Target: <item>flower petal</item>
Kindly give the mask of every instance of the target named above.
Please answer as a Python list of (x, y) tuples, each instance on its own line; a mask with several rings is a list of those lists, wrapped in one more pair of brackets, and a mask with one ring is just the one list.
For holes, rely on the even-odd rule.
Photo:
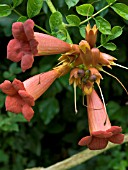
[(82, 146), (89, 145), (92, 139), (92, 136), (85, 136), (87, 137), (83, 137), (78, 143), (78, 145)]
[(14, 24), (13, 22), (12, 29), (12, 33), (15, 39), (21, 40), (24, 41), (28, 41), (26, 35), (24, 31), (23, 23), (21, 22), (15, 22)]
[(14, 87), (13, 87), (11, 82), (7, 80), (4, 81), (4, 82), (0, 84), (0, 88), (5, 94), (10, 95), (11, 95), (11, 96), (16, 94), (17, 92)]
[(12, 83), (13, 86), (16, 90), (18, 93), (18, 90), (25, 90), (24, 85), (21, 81), (15, 78)]
[(114, 134), (118, 134), (122, 132), (122, 128), (118, 126), (112, 126), (111, 128), (106, 131), (108, 132), (112, 132)]
[(7, 59), (8, 59), (15, 62), (19, 62), (21, 60), (23, 53), (23, 51), (21, 47), (22, 47), (21, 42), (18, 41), (20, 40), (15, 39), (11, 39), (13, 40), (10, 40), (7, 46)]
[(100, 130), (98, 131), (94, 131), (90, 134), (96, 137), (103, 138), (107, 138), (112, 136), (113, 134), (114, 133), (110, 132)]
[(112, 137), (108, 138), (109, 141), (116, 144), (122, 144), (122, 143), (124, 139), (124, 134), (118, 134), (114, 135)]
[(25, 21), (23, 25), (24, 31), (28, 41), (32, 40), (34, 37), (34, 31), (33, 30), (34, 24), (33, 20), (29, 19)]
[(24, 90), (19, 90), (18, 93), (22, 98), (25, 102), (26, 103), (31, 106), (34, 106), (35, 102), (34, 104), (34, 98)]
[(22, 101), (21, 97), (18, 96), (20, 95), (16, 95), (12, 96), (7, 96), (5, 102), (6, 110), (14, 113), (20, 113), (22, 111), (22, 107), (24, 104), (23, 99)]
[(103, 138), (104, 139), (101, 138), (93, 137), (91, 142), (88, 146), (89, 149), (92, 150), (98, 150), (103, 149), (107, 146), (108, 142), (108, 140)]
[(29, 54), (25, 54), (23, 57), (22, 55), (21, 66), (23, 72), (32, 67), (32, 65), (34, 61), (33, 55), (31, 53), (27, 53)]
[(27, 104), (25, 104), (22, 109), (22, 113), (26, 119), (26, 120), (30, 121), (32, 118), (34, 114), (34, 112), (32, 108)]

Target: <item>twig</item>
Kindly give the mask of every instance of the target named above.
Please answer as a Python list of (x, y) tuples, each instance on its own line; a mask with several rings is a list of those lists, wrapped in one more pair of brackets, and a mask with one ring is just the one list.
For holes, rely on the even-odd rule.
[[(88, 149), (85, 150), (78, 153), (78, 154), (71, 156), (71, 157), (64, 160), (53, 165), (46, 168), (40, 167), (36, 168), (26, 169), (27, 170), (67, 170), (80, 164), (92, 158), (93, 157), (98, 155), (104, 152), (105, 151), (115, 147), (119, 145), (115, 144), (109, 143), (107, 147), (105, 149), (101, 150), (92, 151)], [(125, 138), (123, 143), (124, 143), (128, 142), (128, 134), (125, 134)]]

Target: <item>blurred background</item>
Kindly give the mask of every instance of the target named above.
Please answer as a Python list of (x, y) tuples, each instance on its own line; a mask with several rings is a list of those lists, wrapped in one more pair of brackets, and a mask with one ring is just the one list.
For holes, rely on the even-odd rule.
[[(86, 107), (82, 105), (82, 92), (77, 87), (77, 100), (78, 114), (75, 114), (74, 107), (74, 98), (73, 87), (69, 85), (69, 73), (63, 77), (56, 80), (50, 88), (36, 101), (36, 105), (34, 107), (35, 114), (33, 119), (29, 122), (26, 121), (21, 114), (16, 115), (16, 114), (10, 112), (6, 112), (4, 102), (6, 96), (0, 90), (0, 170), (21, 170), (28, 168), (39, 166), (47, 167), (59, 161), (61, 161), (87, 148), (78, 146), (78, 141), (84, 136), (89, 135)], [(17, 21), (19, 17), (14, 11), (10, 16), (0, 18), (0, 84), (6, 79), (11, 81), (15, 78), (19, 79), (23, 81), (36, 74), (50, 70), (55, 66), (60, 55), (46, 56), (36, 57), (33, 67), (24, 73), (21, 72), (20, 63), (14, 63), (6, 59), (7, 53), (7, 43), (13, 38), (11, 30), (12, 23)], [(126, 93), (116, 80), (102, 73), (104, 79), (101, 82), (101, 86), (106, 103), (108, 112), (112, 125), (122, 126), (124, 134), (128, 132), (128, 97)], [(126, 170), (128, 167), (128, 144), (124, 144), (105, 152), (101, 155), (99, 155), (84, 163), (71, 169), (72, 170), (86, 170), (84, 169), (93, 170)], [(123, 19), (110, 8), (104, 11), (100, 14), (111, 23), (112, 27), (117, 25), (123, 27), (123, 33), (120, 37), (113, 41), (118, 47), (115, 51), (111, 52), (101, 47), (101, 51), (110, 54), (118, 59), (117, 63), (128, 67), (128, 21)], [(40, 13), (40, 14), (32, 18), (36, 24), (50, 32), (49, 19), (51, 13), (45, 1)], [(66, 22), (65, 17), (70, 14), (74, 14), (78, 15), (76, 12), (75, 7), (68, 9), (68, 7), (64, 0), (52, 0), (55, 8), (61, 12), (63, 16), (64, 22)], [(117, 67), (115, 67), (111, 70), (106, 68), (105, 70), (118, 77), (128, 90), (128, 71)], [(78, 27), (70, 27), (68, 30), (73, 42), (78, 44), (80, 40), (84, 39), (81, 35)], [(86, 3), (93, 3), (95, 10), (95, 12), (107, 5), (107, 1), (103, 0), (95, 2), (91, 0), (79, 0), (78, 5)], [(22, 4), (15, 9), (25, 16), (26, 16), (26, 7), (27, 1), (24, 0)], [(0, 0), (0, 4), (12, 4), (12, 0)], [(100, 34), (98, 34), (97, 46), (100, 45)], [(119, 0), (119, 1), (128, 5), (128, 0)], [(86, 17), (79, 16), (82, 21)], [(38, 29), (34, 28), (35, 31), (42, 32)], [(98, 88), (96, 87), (97, 92), (100, 95)], [(90, 21), (91, 24), (94, 24), (94, 21)]]

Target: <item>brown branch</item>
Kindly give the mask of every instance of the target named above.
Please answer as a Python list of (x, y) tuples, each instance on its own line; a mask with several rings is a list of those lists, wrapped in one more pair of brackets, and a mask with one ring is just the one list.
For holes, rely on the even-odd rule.
[[(71, 156), (71, 157), (64, 160), (53, 165), (46, 168), (40, 167), (36, 168), (26, 169), (27, 170), (67, 170), (80, 164), (92, 158), (93, 157), (98, 155), (104, 152), (105, 151), (115, 147), (118, 146), (118, 145), (110, 143), (109, 143), (107, 147), (106, 148), (102, 150), (98, 150), (94, 151), (87, 149), (78, 153), (78, 154)], [(125, 138), (123, 143), (124, 143), (128, 142), (128, 134), (125, 134)]]

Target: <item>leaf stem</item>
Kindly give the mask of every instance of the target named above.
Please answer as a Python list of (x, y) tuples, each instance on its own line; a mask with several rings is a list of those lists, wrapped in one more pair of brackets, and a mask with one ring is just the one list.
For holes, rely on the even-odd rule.
[(20, 16), (24, 16), (23, 15), (13, 8), (12, 10), (18, 15)]
[(100, 13), (112, 5), (112, 4), (115, 2), (111, 3), (106, 6), (94, 14), (92, 16), (81, 22), (80, 21), (80, 25), (81, 25), (87, 22), (91, 19), (93, 18)]
[(49, 8), (52, 13), (56, 12), (56, 10), (52, 2), (50, 1), (52, 0), (46, 0), (46, 2)]
[(47, 34), (51, 35), (50, 34), (49, 32), (38, 25), (34, 24), (35, 28), (36, 27)]

